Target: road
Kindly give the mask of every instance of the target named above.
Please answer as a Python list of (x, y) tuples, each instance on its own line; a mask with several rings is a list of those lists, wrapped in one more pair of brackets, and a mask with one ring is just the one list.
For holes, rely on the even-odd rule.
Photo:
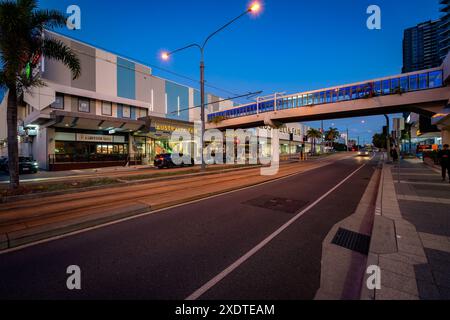
[[(347, 158), (321, 168), (265, 184), (193, 203), (168, 209), (152, 214), (79, 234), (0, 255), (0, 299), (147, 299), (166, 300), (191, 298), (212, 299), (313, 299), (320, 285), (321, 253), (323, 240), (333, 225), (352, 214), (355, 210), (374, 172), (377, 159)], [(82, 291), (69, 291), (66, 287), (66, 268), (71, 265), (78, 265), (82, 271)]]

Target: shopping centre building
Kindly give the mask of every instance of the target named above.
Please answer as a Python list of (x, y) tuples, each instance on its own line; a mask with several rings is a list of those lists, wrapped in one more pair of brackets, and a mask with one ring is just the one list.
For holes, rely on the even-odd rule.
[[(192, 132), (194, 121), (200, 120), (200, 109), (195, 107), (200, 105), (200, 91), (153, 75), (151, 68), (142, 64), (81, 42), (52, 32), (46, 32), (44, 36), (57, 38), (73, 49), (80, 59), (82, 72), (78, 79), (73, 80), (70, 71), (62, 63), (42, 57), (39, 67), (39, 71), (45, 86), (33, 89), (24, 95), (24, 104), (18, 107), (19, 119), (18, 127), (20, 156), (32, 156), (44, 170), (61, 170), (123, 165), (128, 164), (150, 164), (156, 154), (171, 152), (170, 136), (176, 129), (185, 129)], [(301, 125), (295, 125), (285, 131), (281, 142), (284, 153), (295, 152), (303, 139)], [(6, 96), (0, 105), (0, 156), (6, 156)], [(215, 95), (207, 94), (207, 113), (233, 108), (233, 101), (224, 101)]]

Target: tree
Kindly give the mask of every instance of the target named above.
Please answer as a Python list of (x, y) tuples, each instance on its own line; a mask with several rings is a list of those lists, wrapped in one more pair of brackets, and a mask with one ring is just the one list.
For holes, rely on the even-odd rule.
[(23, 97), (24, 92), (28, 91), (33, 87), (45, 85), (40, 79), (39, 74), (35, 75), (33, 71), (36, 67), (41, 55), (45, 55), (46, 58), (60, 61), (70, 69), (74, 79), (80, 76), (81, 70), (80, 62), (76, 55), (70, 48), (60, 41), (52, 38), (44, 37), (44, 30), (65, 26), (66, 19), (63, 14), (55, 10), (38, 10), (36, 0), (0, 1), (0, 85), (8, 90), (7, 111), (8, 157), (10, 180), (10, 189), (17, 189), (19, 185), (19, 163), (17, 129), (18, 114), (17, 109)]
[(333, 147), (334, 147), (335, 140), (337, 140), (340, 136), (340, 132), (335, 128), (329, 128), (329, 130), (325, 132), (325, 140), (332, 143)]
[(384, 134), (380, 134), (378, 133), (373, 136), (373, 141), (372, 139), (373, 144), (376, 148), (383, 149), (385, 149), (387, 145), (386, 137)]
[(307, 133), (307, 137), (312, 140), (313, 148), (312, 153), (315, 154), (316, 152), (316, 143), (317, 139), (321, 139), (322, 137), (322, 133), (321, 131), (316, 129), (310, 128)]

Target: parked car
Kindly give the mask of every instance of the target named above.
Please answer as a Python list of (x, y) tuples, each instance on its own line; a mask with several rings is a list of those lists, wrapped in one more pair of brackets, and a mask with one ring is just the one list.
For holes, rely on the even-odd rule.
[[(39, 165), (37, 161), (33, 160), (33, 158), (29, 157), (19, 157), (19, 172), (20, 174), (27, 173), (37, 173), (39, 169)], [(2, 168), (5, 172), (9, 172), (9, 163), (7, 158), (1, 163), (3, 163)]]
[(194, 166), (194, 162), (191, 158), (191, 162), (186, 164), (182, 163), (181, 165), (177, 165), (173, 162), (171, 154), (161, 154), (156, 156), (154, 162), (154, 166), (158, 168), (158, 169), (169, 168), (181, 167), (188, 166)]

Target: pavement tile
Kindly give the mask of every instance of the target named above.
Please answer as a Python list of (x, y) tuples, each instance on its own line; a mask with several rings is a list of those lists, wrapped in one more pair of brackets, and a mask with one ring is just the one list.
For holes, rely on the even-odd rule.
[(415, 278), (405, 276), (394, 273), (384, 269), (381, 269), (381, 279), (382, 289), (386, 287), (400, 291), (408, 294), (418, 296), (418, 290), (417, 283)]
[(412, 246), (422, 247), (422, 242), (420, 238), (418, 237), (417, 232), (415, 235), (411, 234), (405, 236), (400, 233), (397, 233), (397, 242), (400, 243)]
[(398, 249), (400, 253), (404, 253), (411, 254), (422, 257), (426, 257), (425, 254), (424, 250), (422, 246), (413, 246), (402, 242), (398, 242)]
[[(424, 239), (421, 241), (423, 242), (423, 246), (428, 249), (431, 249), (440, 251), (450, 253), (450, 242), (444, 242), (432, 240), (428, 240)], [(443, 237), (444, 239), (446, 238), (444, 237)]]
[(427, 264), (428, 262), (427, 258), (425, 257), (416, 256), (412, 254), (400, 253), (393, 253), (395, 254), (390, 254), (382, 255), (386, 258), (414, 265), (417, 264)]
[(382, 255), (380, 259), (379, 265), (382, 270), (387, 270), (393, 273), (412, 278), (416, 278), (424, 281), (433, 282), (433, 277), (431, 271), (426, 264), (420, 264), (422, 265), (417, 264), (409, 263), (402, 261), (387, 258)]
[(447, 237), (439, 235), (424, 233), (419, 233), (420, 238), (423, 240), (429, 241), (442, 242), (450, 244), (450, 240), (449, 237)]

